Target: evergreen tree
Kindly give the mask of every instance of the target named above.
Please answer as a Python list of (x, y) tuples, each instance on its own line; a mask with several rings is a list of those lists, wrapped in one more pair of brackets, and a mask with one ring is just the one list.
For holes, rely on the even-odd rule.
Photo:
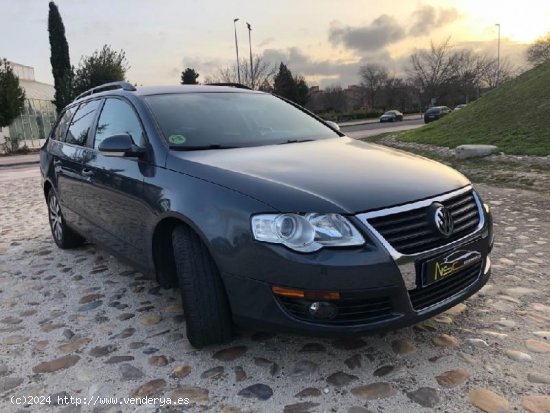
[(282, 61), (280, 64), (278, 73), (274, 76), (274, 82), (273, 93), (280, 96), (288, 99), (302, 106), (307, 103), (309, 96), (309, 89), (303, 77), (293, 77), (292, 73)]
[(294, 101), (295, 97), (295, 84), (294, 79), (291, 72), (284, 63), (281, 62), (280, 64), (278, 73), (274, 77), (274, 88), (273, 93), (291, 100)]
[(16, 118), (20, 116), (24, 108), (25, 96), (25, 92), (20, 86), (18, 77), (14, 74), (12, 69), (7, 60), (0, 60), (0, 128), (2, 127), (9, 126)]
[(109, 45), (104, 45), (101, 50), (96, 50), (92, 55), (83, 57), (75, 73), (74, 80), (74, 93), (77, 95), (87, 90), (105, 83), (120, 81), (124, 81), (126, 73), (129, 67), (124, 50), (118, 51), (112, 50)]
[(48, 27), (51, 55), (50, 60), (52, 68), (52, 73), (54, 78), (55, 96), (54, 102), (58, 113), (73, 99), (72, 91), (72, 80), (73, 76), (69, 54), (69, 47), (65, 35), (65, 28), (60, 14), (56, 5), (53, 1), (49, 3)]
[(198, 76), (199, 78), (199, 73), (197, 73), (194, 69), (190, 68), (186, 68), (185, 71), (182, 72), (181, 77), (181, 84), (200, 84), (197, 80)]
[(309, 88), (304, 78), (300, 76), (301, 77), (296, 77), (294, 78), (296, 85), (296, 98), (295, 102), (300, 105), (304, 106), (308, 103), (309, 99)]

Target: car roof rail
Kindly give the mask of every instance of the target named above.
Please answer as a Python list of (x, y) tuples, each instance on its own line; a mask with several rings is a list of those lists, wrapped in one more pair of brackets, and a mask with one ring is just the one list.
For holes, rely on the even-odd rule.
[(77, 100), (86, 96), (94, 94), (103, 91), (115, 89), (122, 89), (126, 91), (136, 91), (136, 88), (131, 84), (127, 82), (123, 81), (112, 82), (103, 84), (90, 89), (78, 95), (74, 100)]
[(224, 82), (222, 83), (209, 83), (205, 85), (208, 86), (224, 86), (238, 88), (242, 89), (253, 90), (253, 89), (245, 85), (238, 83)]

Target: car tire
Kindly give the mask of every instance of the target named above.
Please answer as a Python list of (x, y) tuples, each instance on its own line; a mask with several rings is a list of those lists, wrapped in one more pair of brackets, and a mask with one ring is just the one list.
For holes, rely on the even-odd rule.
[(186, 318), (187, 336), (190, 343), (198, 349), (209, 345), (224, 343), (231, 339), (233, 327), (231, 312), (224, 286), (217, 267), (210, 254), (195, 232), (184, 226), (178, 226), (173, 230), (172, 237), (175, 264), (182, 298), (184, 313)]
[(68, 227), (63, 216), (57, 196), (52, 188), (50, 189), (47, 196), (48, 216), (53, 239), (58, 247), (62, 249), (70, 249), (78, 247), (85, 243), (85, 239)]

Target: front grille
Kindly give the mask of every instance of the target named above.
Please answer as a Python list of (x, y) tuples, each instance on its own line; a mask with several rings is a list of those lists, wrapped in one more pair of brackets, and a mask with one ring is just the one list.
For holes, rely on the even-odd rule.
[(419, 310), (429, 307), (457, 294), (472, 284), (478, 279), (482, 266), (482, 261), (474, 266), (466, 268), (449, 277), (425, 287), (418, 287), (408, 292), (414, 309)]
[(387, 319), (393, 317), (393, 308), (389, 297), (364, 298), (342, 298), (339, 300), (330, 301), (330, 303), (335, 304), (338, 309), (338, 314), (333, 320), (322, 320), (313, 318), (309, 313), (309, 307), (315, 301), (311, 300), (292, 298), (277, 295), (277, 299), (284, 309), (293, 316), (299, 319), (322, 324), (339, 325), (343, 325), (371, 323)]
[(395, 250), (405, 254), (414, 254), (436, 248), (457, 240), (473, 232), (479, 224), (480, 218), (477, 204), (472, 191), (467, 192), (441, 202), (451, 212), (454, 222), (454, 228), (453, 233), (445, 239), (431, 224), (428, 212), (429, 206), (399, 213), (367, 219), (368, 221), (386, 240)]

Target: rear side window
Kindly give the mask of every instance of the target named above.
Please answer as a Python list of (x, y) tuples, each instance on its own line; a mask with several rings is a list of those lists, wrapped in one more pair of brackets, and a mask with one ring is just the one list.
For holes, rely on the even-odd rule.
[(99, 100), (91, 100), (80, 105), (70, 123), (65, 141), (72, 144), (84, 146), (87, 140), (89, 131), (92, 126), (95, 115), (101, 101)]
[(60, 119), (52, 136), (56, 140), (60, 141), (64, 141), (68, 126), (69, 123), (74, 113), (78, 106), (74, 106), (76, 107), (69, 108), (64, 111)]
[(111, 98), (106, 100), (105, 104), (101, 112), (99, 119), (95, 137), (94, 146), (97, 149), (103, 140), (108, 137), (119, 134), (129, 134), (132, 138), (135, 144), (139, 146), (144, 146), (144, 139), (142, 127), (140, 121), (135, 112), (129, 104), (120, 99)]

